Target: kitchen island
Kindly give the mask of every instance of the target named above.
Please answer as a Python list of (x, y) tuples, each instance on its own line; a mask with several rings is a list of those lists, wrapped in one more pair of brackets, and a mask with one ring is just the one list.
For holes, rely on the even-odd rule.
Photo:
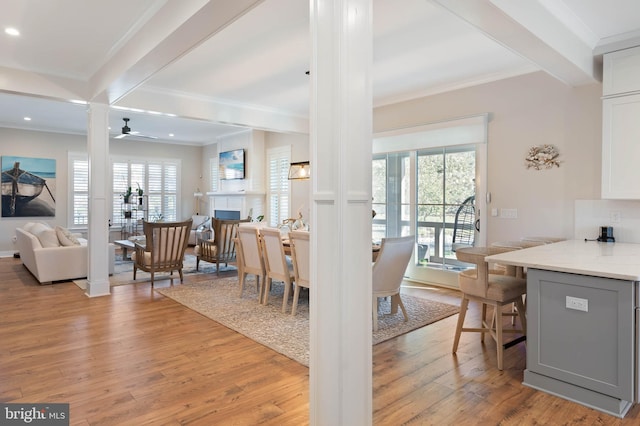
[(486, 261), (527, 268), (527, 364), (524, 374), (523, 384), (599, 410), (623, 418), (632, 404), (638, 402), (638, 386), (636, 377), (638, 369), (638, 323), (636, 311), (638, 307), (638, 283), (640, 279), (640, 244), (587, 242), (583, 240), (571, 240), (488, 256)]

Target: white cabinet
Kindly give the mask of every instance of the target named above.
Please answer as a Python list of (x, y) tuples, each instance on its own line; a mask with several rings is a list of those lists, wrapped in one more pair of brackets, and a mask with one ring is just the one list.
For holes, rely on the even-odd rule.
[(605, 54), (603, 60), (603, 96), (608, 96), (640, 91), (640, 47), (633, 47), (635, 48), (626, 49)]
[(602, 153), (602, 199), (640, 199), (640, 94), (603, 99), (603, 130)]
[(601, 195), (603, 199), (640, 199), (640, 164), (638, 160), (640, 156), (640, 92), (640, 46), (604, 54), (603, 85), (603, 128), (602, 151), (602, 186)]

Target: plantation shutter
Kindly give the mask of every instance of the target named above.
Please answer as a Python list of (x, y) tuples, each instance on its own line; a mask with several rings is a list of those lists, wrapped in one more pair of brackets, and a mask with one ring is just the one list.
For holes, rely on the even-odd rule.
[(71, 200), (70, 199), (71, 206), (70, 210), (72, 217), (69, 222), (74, 226), (86, 226), (88, 222), (89, 188), (88, 161), (85, 155), (70, 155), (69, 162), (71, 166), (71, 171), (72, 181), (70, 185), (72, 189)]
[(288, 177), (288, 172), (290, 161), (290, 146), (269, 149), (267, 152), (268, 170), (268, 189), (267, 198), (269, 215), (268, 220), (269, 225), (274, 227), (280, 225), (286, 219), (290, 217), (290, 187)]
[(217, 156), (210, 158), (210, 191), (218, 191), (219, 177), (219, 161)]
[(122, 194), (126, 193), (129, 186), (129, 166), (127, 162), (114, 162), (112, 166), (112, 185), (113, 189), (112, 196), (112, 224), (115, 226), (121, 226), (123, 223), (123, 219), (121, 211), (124, 200)]
[(177, 166), (174, 164), (164, 164), (163, 183), (163, 209), (166, 220), (170, 221), (174, 221), (178, 220), (177, 216), (177, 181), (178, 175)]

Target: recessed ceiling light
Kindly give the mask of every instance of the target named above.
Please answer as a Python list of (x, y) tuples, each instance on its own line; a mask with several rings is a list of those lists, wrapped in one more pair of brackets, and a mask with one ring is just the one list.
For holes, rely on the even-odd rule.
[(31, 118), (29, 117), (24, 117), (24, 120), (27, 121), (31, 121)]
[(5, 33), (12, 36), (19, 36), (20, 34), (20, 33), (16, 28), (8, 27), (6, 28), (5, 29)]
[(172, 133), (169, 134), (170, 137), (174, 137), (174, 134)]

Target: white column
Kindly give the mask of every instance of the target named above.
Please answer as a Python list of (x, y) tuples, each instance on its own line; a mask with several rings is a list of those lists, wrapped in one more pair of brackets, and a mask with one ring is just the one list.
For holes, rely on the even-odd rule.
[(310, 421), (312, 425), (367, 425), (372, 423), (371, 205), (372, 118), (371, 70), (372, 54), (372, 0), (311, 0), (311, 32), (312, 42), (310, 123), (311, 127), (312, 210), (311, 214), (312, 258), (310, 369)]
[(88, 281), (86, 291), (86, 295), (90, 297), (96, 297), (110, 294), (110, 287), (108, 273), (109, 254), (108, 249), (109, 187), (109, 139), (108, 126), (109, 106), (104, 104), (91, 103), (89, 106), (88, 127), (89, 189), (89, 226), (88, 230), (89, 252), (89, 260)]

